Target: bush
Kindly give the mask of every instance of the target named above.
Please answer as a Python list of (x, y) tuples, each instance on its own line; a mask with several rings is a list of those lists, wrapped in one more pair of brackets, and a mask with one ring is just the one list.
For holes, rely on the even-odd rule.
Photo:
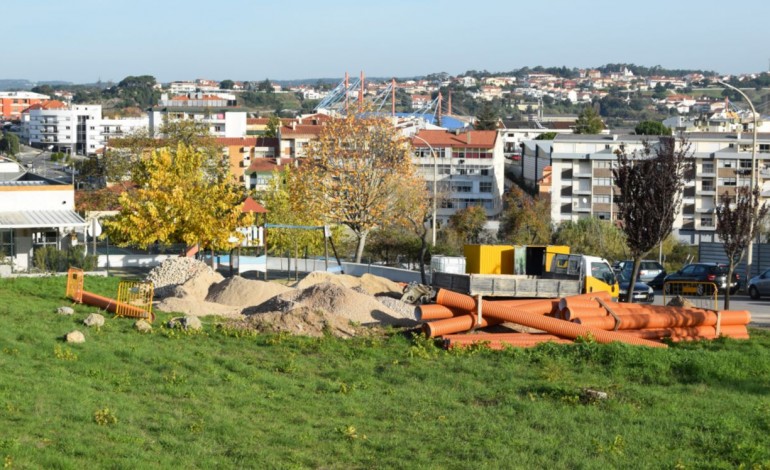
[(60, 250), (52, 246), (46, 246), (35, 249), (33, 262), (34, 267), (42, 271), (61, 272), (65, 271), (71, 267), (81, 268), (86, 271), (94, 270), (97, 266), (97, 259), (95, 255), (85, 255), (85, 247), (81, 245), (64, 250)]

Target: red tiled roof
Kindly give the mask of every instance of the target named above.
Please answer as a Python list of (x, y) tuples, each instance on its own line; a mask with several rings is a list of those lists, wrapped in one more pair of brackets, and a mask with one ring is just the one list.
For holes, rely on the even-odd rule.
[(264, 173), (271, 172), (276, 169), (283, 165), (289, 164), (292, 160), (287, 158), (280, 159), (272, 158), (256, 158), (252, 160), (250, 165), (246, 171), (246, 173), (253, 173), (257, 172)]
[(250, 197), (247, 197), (244, 201), (242, 207), (242, 212), (247, 213), (267, 213), (268, 211), (260, 204), (256, 201)]
[[(456, 134), (455, 132), (440, 130), (422, 130), (416, 135), (426, 141), (433, 147), (471, 148), (490, 148), (494, 147), (497, 136), (497, 131), (491, 130), (478, 130), (462, 131)], [(412, 145), (416, 147), (421, 147), (426, 144), (420, 139), (412, 139)]]
[(34, 104), (25, 109), (23, 112), (28, 112), (35, 109), (42, 109), (46, 110), (51, 109), (67, 109), (68, 105), (58, 100), (50, 100), (43, 102)]
[(322, 125), (311, 125), (299, 124), (295, 126), (289, 126), (285, 125), (281, 127), (280, 131), (282, 137), (285, 137), (301, 135), (307, 135), (318, 136), (320, 133), (323, 127)]

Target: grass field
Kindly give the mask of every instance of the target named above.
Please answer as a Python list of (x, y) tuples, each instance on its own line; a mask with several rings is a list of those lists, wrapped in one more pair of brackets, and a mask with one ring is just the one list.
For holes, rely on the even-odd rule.
[[(74, 316), (58, 316), (54, 310), (71, 302), (64, 299), (64, 277), (0, 279), (0, 462), (7, 468), (671, 468), (770, 468), (770, 333), (752, 329), (753, 340), (676, 345), (666, 350), (587, 343), (565, 346), (547, 345), (528, 350), (446, 352), (427, 340), (396, 332), (351, 340), (261, 335), (218, 326), (216, 319), (204, 319), (204, 332), (187, 334), (161, 327), (171, 315), (160, 315), (150, 335), (133, 331), (132, 320), (109, 317), (101, 330), (88, 329), (80, 323), (95, 308), (78, 305)], [(86, 290), (114, 297), (118, 278), (86, 278)], [(66, 345), (60, 337), (75, 328), (85, 332), (85, 344)], [(582, 399), (584, 387), (607, 391), (610, 399), (598, 402)]]

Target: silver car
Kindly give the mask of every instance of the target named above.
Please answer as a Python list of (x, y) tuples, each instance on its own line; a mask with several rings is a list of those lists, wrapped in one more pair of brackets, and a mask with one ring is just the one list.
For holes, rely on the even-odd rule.
[(756, 276), (751, 278), (748, 284), (748, 291), (751, 298), (756, 300), (762, 296), (766, 296), (770, 295), (770, 269), (768, 269)]

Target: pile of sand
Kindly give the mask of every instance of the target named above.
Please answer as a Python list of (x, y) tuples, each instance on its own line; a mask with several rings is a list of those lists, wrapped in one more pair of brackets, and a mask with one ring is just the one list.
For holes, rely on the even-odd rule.
[(350, 275), (329, 273), (322, 271), (316, 271), (308, 274), (304, 279), (297, 282), (294, 286), (298, 289), (304, 289), (322, 283), (330, 283), (351, 289), (355, 289), (370, 295), (378, 295), (390, 293), (396, 293), (401, 294), (404, 287), (400, 284), (385, 278), (366, 273), (359, 277)]
[(225, 279), (222, 275), (212, 270), (204, 270), (199, 272), (182, 284), (177, 286), (173, 290), (173, 296), (177, 298), (196, 300), (205, 300), (212, 285), (216, 285)]
[(227, 318), (242, 318), (241, 307), (230, 306), (188, 297), (167, 297), (156, 303), (154, 308), (165, 312), (176, 312), (196, 316), (202, 316), (215, 315)]
[(312, 309), (305, 306), (301, 306), (285, 312), (270, 312), (248, 316), (245, 320), (229, 325), (244, 328), (254, 329), (258, 331), (279, 333), (284, 332), (296, 335), (319, 337), (325, 334), (346, 338), (356, 336), (359, 332), (357, 328), (351, 325), (347, 319), (321, 311)]
[(363, 325), (381, 324), (386, 325), (416, 325), (415, 317), (410, 313), (399, 312), (388, 307), (373, 297), (329, 282), (312, 285), (304, 289), (299, 289), (281, 294), (259, 305), (243, 309), (243, 315), (255, 315), (270, 312), (287, 312), (299, 307), (306, 307), (314, 311), (321, 311), (340, 318)]
[(227, 305), (247, 307), (259, 305), (272, 298), (287, 291), (293, 291), (294, 289), (277, 283), (255, 280), (249, 280), (239, 276), (235, 276), (211, 286), (205, 299), (207, 301)]

